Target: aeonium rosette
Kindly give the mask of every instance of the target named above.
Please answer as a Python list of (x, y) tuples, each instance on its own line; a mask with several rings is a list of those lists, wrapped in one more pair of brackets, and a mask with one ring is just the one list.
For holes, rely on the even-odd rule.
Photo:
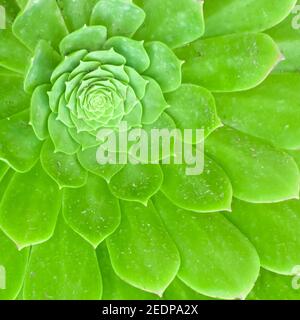
[[(295, 45), (299, 31), (292, 30), (290, 14), (297, 0), (268, 1), (210, 0), (104, 0), (0, 0), (7, 10), (7, 29), (0, 31), (0, 275), (3, 270), (7, 273), (6, 290), (0, 290), (0, 298), (53, 299), (149, 299), (161, 297), (172, 299), (245, 298), (259, 281), (252, 294), (265, 290), (269, 292), (273, 284), (286, 281), (282, 275), (292, 275), (294, 266), (299, 264), (299, 206), (299, 170), (300, 128), (299, 103), (299, 51)], [(187, 163), (169, 164), (159, 161), (155, 164), (99, 164), (95, 158), (102, 141), (98, 139), (99, 130), (108, 129), (117, 132), (125, 122), (127, 130), (178, 129), (203, 129), (205, 141), (204, 169), (202, 174), (186, 175)], [(196, 139), (190, 147), (195, 148)]]

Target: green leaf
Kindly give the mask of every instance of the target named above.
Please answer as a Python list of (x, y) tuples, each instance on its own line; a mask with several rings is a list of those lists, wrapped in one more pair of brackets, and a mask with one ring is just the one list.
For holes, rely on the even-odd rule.
[(123, 65), (126, 63), (126, 59), (121, 55), (115, 52), (113, 48), (109, 50), (103, 50), (91, 52), (86, 55), (83, 60), (86, 61), (96, 61), (101, 63), (102, 64), (114, 65), (119, 66)]
[(11, 31), (7, 29), (8, 30), (0, 30), (0, 44), (1, 42), (0, 51), (0, 66), (19, 73), (23, 74), (26, 70), (26, 68), (30, 61), (30, 53), (24, 45), (15, 37)]
[(153, 41), (145, 44), (145, 48), (147, 52), (150, 59), (150, 65), (148, 69), (143, 73), (146, 75), (156, 80), (159, 84), (163, 92), (169, 92), (175, 90), (180, 86), (181, 82), (181, 67), (183, 62), (178, 59), (172, 50), (169, 49), (169, 47), (162, 43), (157, 41)]
[[(267, 31), (267, 32), (275, 41), (278, 45), (285, 59), (276, 67), (275, 72), (298, 72), (300, 68), (300, 41), (299, 8), (295, 7), (295, 8), (289, 16), (288, 18), (278, 25)], [(300, 5), (299, 0), (296, 4)]]
[(80, 150), (78, 153), (78, 159), (81, 164), (84, 168), (90, 172), (103, 178), (108, 182), (110, 182), (111, 178), (124, 167), (124, 165), (118, 164), (110, 164), (102, 165), (97, 162), (97, 158), (96, 156), (98, 147), (95, 147), (84, 150)]
[(180, 260), (178, 252), (173, 242), (166, 231), (164, 226), (151, 201), (147, 207), (140, 204), (132, 202), (123, 202), (122, 200), (121, 205), (122, 218), (120, 226), (114, 234), (108, 238), (107, 243), (112, 265), (114, 270), (120, 278), (135, 287), (161, 296), (164, 291), (174, 278), (177, 273), (180, 264)]
[(11, 180), (1, 202), (0, 211), (0, 224), (2, 229), (17, 245), (19, 249), (35, 244), (46, 241), (52, 236), (55, 226), (57, 217), (61, 204), (61, 199), (59, 191), (56, 185), (45, 173), (39, 163), (32, 170), (24, 174), (16, 173)]
[(226, 92), (247, 90), (256, 86), (262, 82), (282, 58), (280, 51), (272, 38), (265, 34), (256, 34), (247, 33), (243, 34), (236, 34), (203, 40), (199, 40), (191, 44), (177, 50), (176, 53), (180, 59), (187, 60), (183, 67), (183, 82), (192, 83), (203, 86), (212, 91), (221, 92)]
[(87, 173), (81, 166), (77, 159), (76, 155), (68, 155), (64, 153), (59, 152), (55, 152), (54, 146), (50, 138), (43, 145), (41, 152), (41, 162), (44, 169), (47, 173), (58, 185), (60, 189), (65, 187), (72, 188), (78, 188), (84, 185), (87, 181)]
[[(158, 164), (160, 160), (165, 159), (169, 157), (173, 154), (173, 146), (171, 142), (169, 149), (165, 147), (166, 141), (163, 137), (164, 137), (164, 132), (172, 132), (172, 130), (176, 129), (176, 125), (173, 120), (167, 113), (163, 112), (157, 120), (151, 124), (147, 125), (143, 125), (142, 129), (147, 133), (148, 149), (148, 162), (154, 164)], [(156, 130), (157, 128), (161, 134), (161, 138), (154, 144), (152, 140), (151, 135), (156, 132), (151, 130)], [(130, 156), (137, 157), (131, 152), (129, 152)]]
[(28, 1), (29, 0), (15, 0), (15, 1), (21, 9), (24, 9)]
[(114, 271), (111, 264), (109, 254), (107, 248), (105, 244), (101, 244), (97, 250), (97, 255), (103, 279), (103, 294), (102, 299), (105, 300), (155, 300), (159, 297), (146, 291), (141, 290), (130, 285), (124, 281), (119, 278)]
[(3, 162), (0, 162), (1, 164), (1, 172), (0, 189), (0, 204), (1, 202), (1, 201), (11, 180), (15, 173), (16, 172), (12, 169), (7, 169), (10, 167), (3, 165)]
[(4, 177), (7, 172), (9, 168), (9, 166), (2, 161), (0, 161), (0, 181), (1, 181), (3, 177)]
[(282, 21), (289, 13), (295, 5), (297, 0), (284, 0), (276, 1), (262, 0), (258, 1), (254, 0), (243, 1), (237, 0), (215, 0), (213, 1), (206, 1), (204, 5), (205, 27), (205, 36), (208, 37), (226, 34), (246, 32), (259, 32), (268, 29)]
[(91, 25), (103, 25), (107, 28), (108, 32), (108, 37), (118, 36), (122, 36), (131, 37), (142, 24), (145, 18), (145, 14), (143, 10), (129, 1), (119, 0), (100, 0), (96, 5), (93, 10), (91, 17)]
[(204, 159), (204, 169), (203, 173), (196, 175), (187, 175), (188, 165), (184, 164), (179, 165), (174, 163), (161, 165), (164, 175), (164, 182), (161, 189), (163, 192), (173, 203), (182, 208), (199, 212), (213, 212), (217, 211), (230, 210), (231, 206), (232, 192), (232, 188), (229, 180), (222, 168), (209, 158), (205, 156)]
[(29, 170), (33, 167), (39, 156), (41, 146), (41, 142), (37, 139), (32, 128), (29, 124), (29, 112), (26, 110), (11, 117), (0, 121), (0, 159), (6, 162), (15, 170), (21, 172), (25, 172)]
[(47, 85), (42, 85), (37, 87), (34, 91), (31, 98), (30, 118), (30, 122), (37, 137), (41, 140), (45, 140), (48, 136), (48, 120), (51, 110), (50, 111), (48, 92), (51, 86), (46, 84)]
[(147, 53), (145, 49), (142, 41), (137, 41), (129, 38), (118, 36), (114, 36), (116, 37), (109, 38), (105, 44), (104, 48), (109, 49), (113, 48), (116, 52), (125, 57), (127, 66), (134, 68), (137, 72), (141, 73), (147, 69), (150, 65), (150, 61)]
[(148, 81), (143, 78), (137, 71), (132, 68), (125, 66), (125, 68), (124, 68), (129, 78), (129, 84), (133, 89), (137, 98), (141, 100), (144, 96), (146, 91), (146, 86), (148, 85)]
[(50, 83), (51, 74), (55, 68), (60, 62), (61, 58), (57, 52), (53, 50), (53, 48), (44, 40), (39, 41), (35, 50), (35, 53), (27, 72), (24, 82), (24, 88), (26, 92), (31, 92), (38, 86), (44, 84)]
[[(17, 5), (14, 0), (0, 0), (0, 5), (5, 8), (5, 26), (10, 29), (11, 25), (13, 22), (19, 11), (19, 7)], [(2, 31), (1, 29), (0, 33)]]
[(278, 273), (289, 275), (293, 274), (293, 269), (296, 265), (300, 265), (300, 240), (299, 236), (300, 224), (300, 200), (294, 200), (273, 204), (252, 204), (236, 200), (233, 203), (233, 212), (225, 216), (240, 229), (248, 238), (256, 248), (261, 260), (261, 265), (265, 268)]
[(285, 73), (283, 74), (277, 74), (269, 76), (261, 85), (249, 91), (236, 93), (215, 94), (218, 113), (221, 118), (223, 123), (236, 129), (241, 131), (269, 141), (276, 146), (280, 148), (291, 149), (300, 149), (300, 116), (298, 111), (300, 98), (300, 75), (297, 73)]
[(65, 73), (69, 73), (71, 72), (79, 65), (81, 60), (87, 55), (88, 51), (86, 50), (79, 50), (67, 56), (65, 56), (64, 60), (56, 67), (51, 76), (51, 80), (52, 84), (55, 84), (59, 78), (63, 78), (66, 77)]
[(67, 226), (61, 215), (58, 220), (54, 235), (50, 240), (45, 243), (37, 245), (32, 248), (26, 275), (24, 289), (24, 299), (29, 300), (83, 300), (100, 299), (102, 292), (102, 282), (95, 252), (93, 248), (84, 240)]
[(25, 274), (26, 267), (29, 251), (30, 250), (26, 249), (19, 251), (13, 242), (8, 238), (5, 235), (1, 230), (0, 232), (0, 248), (1, 246), (0, 255), (0, 300), (12, 300), (16, 298), (22, 286)]
[(58, 107), (60, 100), (60, 99), (65, 92), (66, 90), (66, 84), (68, 80), (69, 76), (69, 75), (67, 72), (66, 74), (62, 74), (59, 78), (54, 81), (56, 82), (54, 82), (50, 92), (48, 92), (49, 99), (49, 103), (50, 107), (53, 112), (57, 112), (58, 111)]
[(34, 49), (40, 40), (44, 40), (48, 42), (57, 50), (58, 45), (62, 38), (66, 36), (68, 32), (60, 11), (55, 0), (29, 0), (25, 8), (13, 23), (13, 32), (26, 46), (32, 50)]
[(60, 51), (62, 55), (66, 55), (78, 50), (85, 49), (89, 51), (95, 51), (101, 49), (106, 40), (107, 32), (105, 27), (101, 26), (85, 26), (75, 31), (64, 38), (59, 45)]
[(66, 24), (71, 32), (78, 29), (85, 25), (89, 24), (90, 16), (93, 9), (98, 0), (58, 0), (58, 5), (60, 8)]
[(145, 94), (142, 100), (141, 100), (143, 107), (142, 123), (146, 124), (150, 124), (156, 121), (167, 108), (169, 108), (158, 83), (154, 80), (150, 78), (146, 77), (144, 78), (148, 81), (149, 81), (148, 85), (147, 85)]
[(76, 189), (64, 189), (63, 206), (63, 214), (66, 221), (70, 227), (96, 248), (101, 242), (116, 230), (120, 223), (121, 218), (119, 204), (117, 199), (113, 197), (109, 190), (106, 182), (101, 178), (94, 175), (89, 175), (87, 182), (83, 187)]
[(203, 5), (203, 1), (185, 0), (177, 0), (176, 2), (173, 0), (135, 0), (134, 2), (144, 10), (146, 14), (146, 18), (144, 23), (135, 36), (137, 39), (149, 41), (157, 40), (162, 42), (173, 48), (178, 47), (191, 42), (199, 38), (203, 35), (204, 31)]
[(247, 298), (249, 300), (300, 300), (300, 290), (292, 287), (294, 282), (299, 287), (299, 276), (293, 276), (293, 277), (278, 275), (278, 274), (261, 269), (260, 275), (253, 289), (250, 293)]
[[(165, 95), (167, 102), (171, 107), (166, 111), (175, 121), (177, 128), (183, 129), (191, 129), (195, 130), (200, 129), (204, 129), (204, 136), (206, 137), (222, 124), (217, 116), (215, 102), (214, 98), (210, 92), (204, 88), (195, 85), (183, 84), (177, 90)], [(202, 142), (196, 139), (193, 134), (193, 142), (196, 143)]]
[(150, 198), (160, 189), (163, 179), (163, 175), (159, 165), (145, 164), (127, 164), (117, 173), (113, 176), (110, 182), (109, 187), (111, 191), (114, 196), (123, 200), (140, 202), (146, 206)]
[(230, 223), (220, 214), (213, 215), (211, 214), (202, 215), (181, 209), (175, 206), (160, 194), (154, 197), (154, 205), (162, 217), (167, 229), (178, 248), (181, 258), (182, 263), (177, 276), (185, 283), (194, 290), (200, 293), (208, 296), (226, 299), (241, 299), (245, 298), (252, 288), (258, 276), (260, 265), (258, 256), (254, 248), (248, 239), (244, 236)]
[(202, 295), (193, 290), (182, 282), (179, 278), (175, 278), (174, 280), (169, 286), (166, 290), (163, 297), (166, 300), (214, 300), (213, 298)]
[(0, 110), (0, 119), (4, 119), (22, 111), (28, 108), (30, 103), (29, 100), (30, 97), (24, 92), (23, 87), (23, 78), (17, 75), (16, 73), (9, 72), (5, 74), (0, 73), (0, 95), (1, 99)]
[(261, 140), (242, 133), (228, 127), (222, 127), (210, 135), (206, 141), (205, 148), (209, 155), (219, 163), (228, 175), (232, 183), (234, 196), (242, 200), (255, 203), (270, 202), (276, 202), (299, 197), (299, 171), (294, 159), (284, 152), (275, 148)]
[(78, 151), (80, 147), (77, 142), (74, 141), (69, 132), (66, 126), (60, 121), (56, 119), (57, 116), (53, 113), (49, 116), (48, 125), (49, 133), (55, 147), (55, 152), (62, 152), (70, 155), (74, 154)]

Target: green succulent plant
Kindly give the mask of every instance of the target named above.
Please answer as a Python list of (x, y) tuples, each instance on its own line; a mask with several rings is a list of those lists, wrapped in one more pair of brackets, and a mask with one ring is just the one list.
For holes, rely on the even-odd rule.
[[(300, 265), (300, 204), (299, 200), (300, 130), (300, 31), (292, 27), (296, 0), (163, 0), (1, 0), (0, 5), (5, 6), (7, 28), (0, 31), (0, 264), (6, 277), (5, 288), (0, 288), (0, 299), (285, 299), (300, 299), (300, 291), (291, 288), (296, 266)], [(101, 128), (117, 129), (122, 121), (126, 121), (130, 128), (154, 128), (205, 129), (205, 163), (202, 175), (189, 176), (185, 174), (186, 164), (131, 164), (101, 165), (96, 161), (97, 133)]]

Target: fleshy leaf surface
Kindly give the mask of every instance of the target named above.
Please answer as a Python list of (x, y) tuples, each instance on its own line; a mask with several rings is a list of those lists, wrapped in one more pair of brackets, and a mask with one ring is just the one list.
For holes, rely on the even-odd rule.
[(161, 168), (157, 165), (147, 164), (127, 164), (117, 173), (113, 176), (109, 184), (109, 187), (113, 195), (123, 200), (132, 201), (136, 201), (146, 205), (148, 201), (160, 188), (163, 180), (163, 176)]
[(108, 164), (102, 165), (97, 162), (97, 158), (96, 156), (98, 147), (94, 147), (81, 151), (79, 151), (77, 155), (80, 163), (84, 168), (90, 172), (103, 178), (108, 182), (110, 182), (111, 178), (124, 167), (124, 165), (118, 164)]
[(205, 146), (206, 152), (216, 161), (221, 165), (229, 177), (233, 187), (233, 192), (234, 196), (242, 200), (255, 203), (270, 202), (276, 202), (299, 197), (299, 170), (293, 158), (283, 151), (277, 149), (260, 139), (247, 135), (228, 127), (223, 127), (213, 132), (206, 141)]
[(199, 212), (212, 212), (217, 211), (230, 210), (231, 206), (232, 193), (232, 189), (230, 181), (221, 167), (207, 156), (204, 157), (204, 170), (201, 174), (193, 175), (187, 175), (188, 166), (184, 164), (166, 164), (161, 166), (164, 174), (164, 181), (161, 190), (173, 203), (182, 208)]
[(106, 244), (105, 243), (100, 245), (97, 249), (97, 255), (102, 275), (103, 281), (103, 294), (102, 299), (105, 300), (154, 300), (158, 299), (158, 296), (134, 287), (130, 285), (117, 276), (112, 267), (109, 255)]
[(29, 249), (24, 249), (21, 251), (19, 251), (15, 244), (0, 230), (0, 248), (1, 246), (0, 255), (0, 284), (1, 282), (0, 291), (0, 300), (12, 300), (16, 298), (22, 286), (25, 274), (26, 266), (28, 258)]
[(61, 204), (61, 197), (57, 186), (46, 174), (39, 163), (30, 171), (22, 174), (16, 173), (11, 180), (3, 197), (0, 208), (0, 225), (3, 231), (15, 242), (19, 249), (35, 244), (46, 241), (52, 236), (55, 226), (57, 217)]
[(213, 214), (200, 215), (197, 213), (184, 210), (175, 206), (165, 198), (162, 194), (158, 194), (154, 199), (154, 205), (161, 216), (169, 233), (176, 244), (181, 257), (181, 266), (178, 273), (178, 277), (186, 284), (199, 293), (213, 297), (228, 299), (240, 299), (245, 298), (252, 288), (258, 276), (260, 265), (258, 256), (254, 248), (248, 239), (236, 228), (220, 214), (211, 215)]
[(243, 234), (245, 234), (255, 247), (260, 257), (261, 265), (268, 270), (278, 273), (289, 275), (293, 274), (293, 268), (300, 264), (300, 240), (299, 236), (300, 224), (300, 200), (293, 200), (272, 204), (251, 204), (246, 202), (235, 200), (233, 203), (233, 209), (232, 213), (226, 214), (226, 217), (239, 228)]
[(127, 202), (121, 201), (122, 220), (120, 225), (116, 232), (107, 239), (108, 248), (113, 268), (119, 277), (133, 286), (146, 291), (161, 295), (174, 278), (177, 273), (180, 263), (180, 259), (176, 247), (166, 231), (162, 222), (151, 201), (147, 207), (134, 202)]
[(52, 142), (49, 138), (43, 145), (41, 152), (41, 162), (44, 169), (48, 174), (58, 185), (60, 189), (66, 187), (74, 188), (78, 188), (82, 186), (86, 183), (87, 179), (87, 173), (85, 169), (83, 169), (78, 160), (76, 155), (70, 155), (60, 152), (56, 152)]
[(261, 270), (260, 275), (253, 289), (246, 299), (251, 300), (300, 300), (299, 281), (299, 276), (294, 276), (292, 277), (288, 276), (284, 276), (262, 269)]
[(0, 119), (4, 119), (22, 111), (28, 108), (30, 104), (30, 96), (24, 92), (23, 87), (23, 78), (17, 74), (12, 72), (8, 72), (2, 73), (0, 71), (0, 95), (1, 99), (0, 108)]
[[(221, 123), (217, 115), (215, 101), (213, 95), (205, 88), (189, 84), (182, 84), (178, 89), (165, 95), (167, 102), (170, 106), (166, 111), (174, 120), (177, 128), (183, 129), (191, 129), (195, 130), (203, 128), (205, 137), (221, 125)], [(193, 143), (199, 143), (198, 139), (193, 134)]]
[(297, 0), (284, 0), (276, 1), (262, 0), (258, 1), (254, 0), (241, 1), (237, 0), (215, 0), (213, 1), (206, 1), (204, 5), (205, 21), (205, 36), (208, 37), (226, 34), (248, 32), (259, 32), (268, 29), (282, 21), (289, 13), (295, 5)]
[(212, 91), (221, 92), (227, 92), (247, 90), (256, 86), (263, 81), (276, 65), (282, 58), (282, 56), (276, 44), (271, 37), (265, 34), (245, 33), (241, 33), (214, 38), (199, 40), (175, 51), (179, 58), (186, 61), (182, 68), (184, 82), (196, 84), (204, 87)]
[(141, 28), (137, 32), (135, 36), (137, 39), (149, 41), (157, 40), (166, 44), (172, 48), (181, 46), (191, 42), (199, 38), (203, 35), (204, 31), (203, 5), (203, 1), (187, 0), (179, 0), (175, 2), (174, 0), (135, 0), (133, 1), (144, 10), (146, 14), (146, 18)]
[(215, 96), (218, 113), (223, 123), (238, 130), (272, 142), (276, 147), (287, 149), (300, 149), (300, 116), (299, 112), (300, 90), (300, 74), (296, 73), (281, 73), (271, 75), (259, 86), (249, 91), (234, 93), (216, 93)]
[(102, 280), (95, 252), (91, 245), (89, 244), (73, 231), (68, 226), (60, 215), (53, 237), (45, 243), (37, 245), (32, 248), (26, 275), (24, 287), (24, 298), (31, 300), (62, 300), (66, 299), (71, 300), (97, 300), (101, 298), (102, 290)]
[(114, 232), (120, 223), (121, 215), (118, 200), (111, 194), (105, 181), (101, 178), (94, 175), (89, 175), (87, 182), (83, 187), (76, 189), (64, 189), (63, 206), (63, 214), (68, 225), (96, 248), (105, 238)]
[(25, 8), (24, 9), (14, 22), (13, 27), (13, 32), (25, 45), (33, 51), (39, 41), (44, 40), (48, 42), (57, 50), (60, 40), (68, 34), (68, 31), (58, 6), (56, 0), (29, 0)]
[(13, 34), (9, 29), (4, 30), (0, 30), (0, 41), (1, 45), (0, 50), (0, 66), (19, 73), (23, 74), (26, 70), (27, 65), (29, 64), (30, 58), (30, 52)]
[(147, 52), (150, 59), (150, 65), (148, 69), (143, 73), (147, 76), (151, 77), (156, 80), (159, 84), (163, 92), (168, 92), (176, 90), (180, 86), (181, 82), (181, 67), (183, 62), (178, 59), (174, 53), (168, 46), (161, 42), (157, 41), (145, 43), (145, 48)]
[(96, 5), (93, 10), (91, 17), (91, 25), (103, 25), (107, 28), (109, 37), (116, 36), (122, 36), (131, 37), (137, 30), (142, 24), (145, 18), (145, 14), (143, 10), (134, 4), (130, 1), (125, 0), (100, 0)]
[(25, 172), (31, 169), (34, 165), (38, 159), (41, 146), (41, 142), (37, 139), (32, 128), (29, 124), (29, 114), (28, 109), (9, 118), (4, 119), (0, 121), (0, 159), (6, 162), (13, 168), (17, 171), (21, 172)]
[(58, 5), (61, 10), (63, 16), (66, 24), (70, 32), (78, 29), (84, 26), (89, 24), (90, 16), (94, 6), (100, 0), (58, 0)]

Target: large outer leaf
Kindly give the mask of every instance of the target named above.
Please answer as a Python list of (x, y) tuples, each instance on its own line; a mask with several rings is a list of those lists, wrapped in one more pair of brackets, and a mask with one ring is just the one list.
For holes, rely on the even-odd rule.
[(200, 215), (197, 213), (183, 210), (175, 206), (160, 194), (154, 198), (155, 206), (162, 217), (166, 227), (177, 246), (181, 256), (181, 267), (178, 273), (178, 277), (189, 286), (196, 291), (205, 295), (226, 299), (245, 298), (252, 288), (258, 275), (260, 265), (258, 256), (254, 248), (246, 237), (245, 237), (230, 223), (220, 214), (212, 215)]
[(107, 250), (106, 244), (101, 244), (97, 250), (97, 255), (99, 263), (101, 270), (103, 281), (103, 294), (102, 299), (105, 300), (151, 300), (158, 299), (158, 296), (145, 291), (141, 290), (130, 285), (124, 281), (119, 278), (114, 271), (111, 264), (109, 254)]
[(13, 35), (11, 31), (7, 29), (8, 30), (0, 30), (0, 44), (1, 42), (0, 51), (0, 66), (4, 67), (10, 70), (20, 73), (24, 73), (28, 64), (30, 60), (30, 53), (28, 49)]
[[(297, 276), (289, 277), (291, 276), (284, 276), (271, 272), (261, 269), (260, 275), (256, 283), (254, 288), (248, 296), (247, 299), (252, 300), (300, 300), (300, 291), (298, 287), (299, 285), (299, 277)], [(298, 286), (293, 289), (293, 281)]]
[(294, 159), (284, 152), (273, 147), (260, 139), (247, 135), (228, 127), (223, 127), (213, 132), (206, 141), (205, 147), (208, 154), (220, 164), (228, 175), (233, 186), (233, 193), (235, 197), (245, 201), (258, 203), (265, 202), (276, 202), (299, 197), (299, 171)]
[(57, 0), (58, 4), (60, 8), (66, 24), (69, 30), (73, 31), (78, 29), (86, 24), (89, 24), (90, 16), (92, 10), (95, 5), (99, 0)]
[(230, 210), (231, 206), (232, 192), (230, 181), (224, 171), (214, 161), (207, 157), (204, 157), (204, 171), (199, 175), (187, 175), (186, 173), (187, 165), (168, 164), (162, 165), (164, 176), (164, 181), (161, 189), (166, 196), (174, 203), (178, 206), (185, 209), (200, 212), (210, 212), (226, 210)]
[(135, 165), (133, 164), (127, 164), (117, 173), (113, 176), (110, 182), (109, 187), (114, 196), (121, 199), (131, 201), (136, 201), (146, 205), (149, 199), (160, 189), (163, 179), (163, 175), (161, 169), (158, 165), (144, 164), (146, 165), (140, 164)]
[(259, 32), (268, 29), (283, 20), (293, 8), (297, 0), (248, 0), (207, 0), (204, 5), (205, 21), (205, 37), (242, 32)]
[(121, 206), (122, 218), (120, 226), (116, 232), (108, 238), (107, 243), (113, 268), (119, 277), (128, 283), (140, 289), (161, 295), (175, 277), (179, 268), (180, 260), (178, 252), (173, 242), (166, 231), (162, 222), (151, 201), (147, 207), (133, 202), (126, 202), (122, 201)]
[(95, 7), (91, 16), (91, 24), (96, 25), (103, 25), (107, 28), (109, 37), (116, 36), (122, 36), (131, 37), (141, 25), (145, 18), (145, 14), (142, 9), (135, 5), (131, 1), (123, 0), (102, 0), (97, 2), (97, 4)]
[(282, 52), (285, 59), (278, 65), (274, 71), (279, 72), (295, 72), (299, 71), (300, 67), (300, 28), (299, 9), (300, 1), (298, 0), (297, 5), (288, 18), (278, 25), (271, 29), (266, 32), (275, 40)]
[(155, 79), (159, 84), (163, 92), (168, 92), (176, 90), (180, 86), (181, 82), (181, 67), (183, 62), (178, 59), (172, 50), (162, 42), (154, 41), (145, 44), (145, 48), (149, 56), (150, 60), (150, 65), (148, 69), (143, 73), (146, 75)]
[(174, 280), (169, 286), (165, 292), (163, 298), (167, 300), (213, 300), (213, 298), (202, 295), (193, 290), (182, 282), (182, 281), (177, 278), (174, 279)]
[(278, 147), (288, 149), (300, 149), (300, 74), (296, 73), (273, 74), (264, 82), (259, 86), (249, 91), (241, 92), (237, 93), (215, 94), (218, 113), (221, 118), (223, 123), (243, 132), (268, 140)]
[(36, 300), (58, 300), (62, 299), (73, 300), (83, 300), (94, 299), (98, 300), (101, 296), (102, 290), (102, 284), (101, 275), (98, 266), (96, 255), (92, 247), (84, 240), (67, 226), (62, 217), (60, 215), (54, 235), (50, 240), (43, 244), (37, 245), (32, 248), (26, 275), (24, 289), (24, 298)]
[(149, 41), (156, 40), (161, 41), (172, 47), (178, 47), (188, 43), (201, 37), (204, 32), (203, 5), (203, 1), (189, 0), (163, 0), (165, 1), (157, 0), (133, 0), (141, 7), (142, 7), (146, 14), (146, 18), (144, 23), (141, 28), (137, 31), (135, 37), (141, 40), (145, 40)]
[(20, 15), (15, 19), (13, 26), (13, 31), (18, 38), (29, 48), (33, 50), (38, 42), (41, 40), (49, 41), (54, 48), (58, 48), (59, 41), (68, 33), (66, 26), (56, 2), (56, 0), (29, 0), (27, 5)]
[(21, 248), (48, 240), (53, 235), (57, 217), (61, 204), (61, 197), (57, 186), (46, 174), (39, 163), (32, 170), (24, 174), (16, 173), (11, 180), (2, 200), (0, 208), (0, 226), (11, 239)]
[(296, 265), (300, 265), (300, 200), (295, 200), (272, 204), (252, 204), (236, 200), (233, 203), (233, 212), (225, 215), (246, 235), (256, 248), (259, 254), (262, 266), (272, 271), (283, 274), (293, 274), (293, 269)]
[[(199, 129), (203, 129), (205, 138), (221, 124), (216, 112), (215, 100), (211, 93), (206, 89), (195, 85), (183, 84), (176, 90), (166, 95), (166, 99), (170, 107), (166, 111), (175, 121), (177, 128), (183, 129), (191, 129), (195, 130)], [(194, 143), (200, 143), (196, 139), (192, 139)]]
[(77, 188), (82, 186), (86, 183), (87, 179), (87, 173), (85, 169), (81, 166), (76, 156), (77, 155), (68, 155), (64, 153), (59, 152), (55, 152), (54, 145), (49, 138), (44, 144), (41, 151), (41, 162), (44, 169), (49, 175), (58, 185), (61, 189), (65, 187)]
[[(0, 0), (0, 6), (3, 6), (5, 9), (5, 26), (6, 28), (10, 28), (13, 22), (19, 11), (19, 8), (15, 0)], [(2, 30), (0, 31), (1, 33), (2, 31)]]
[(22, 111), (28, 108), (30, 103), (29, 100), (30, 97), (24, 92), (23, 87), (23, 81), (24, 79), (15, 73), (9, 72), (5, 73), (0, 73), (0, 119), (4, 119)]
[(25, 274), (26, 265), (28, 259), (29, 249), (24, 249), (21, 251), (19, 251), (13, 242), (1, 231), (0, 232), (0, 291), (0, 300), (11, 300), (16, 298), (22, 286)]
[(222, 92), (226, 92), (246, 90), (254, 87), (263, 81), (282, 57), (278, 48), (272, 38), (265, 34), (243, 33), (245, 34), (236, 34), (196, 41), (175, 51), (181, 60), (187, 60), (183, 67), (183, 80), (184, 82), (197, 84), (213, 91)]
[(120, 223), (121, 215), (118, 200), (111, 194), (105, 181), (101, 178), (94, 175), (90, 175), (85, 186), (77, 189), (64, 189), (63, 206), (63, 214), (69, 226), (89, 242), (96, 248), (105, 238), (114, 232)]
[(41, 145), (40, 141), (35, 136), (34, 132), (29, 124), (29, 112), (26, 110), (11, 117), (0, 121), (0, 159), (6, 162), (17, 171), (24, 172), (29, 170), (33, 167), (37, 160), (39, 156)]
[(34, 56), (28, 68), (24, 82), (24, 89), (28, 92), (32, 92), (36, 87), (50, 82), (51, 75), (56, 66), (58, 65), (61, 59), (60, 55), (49, 45), (47, 41), (42, 40), (38, 42), (35, 51)]

